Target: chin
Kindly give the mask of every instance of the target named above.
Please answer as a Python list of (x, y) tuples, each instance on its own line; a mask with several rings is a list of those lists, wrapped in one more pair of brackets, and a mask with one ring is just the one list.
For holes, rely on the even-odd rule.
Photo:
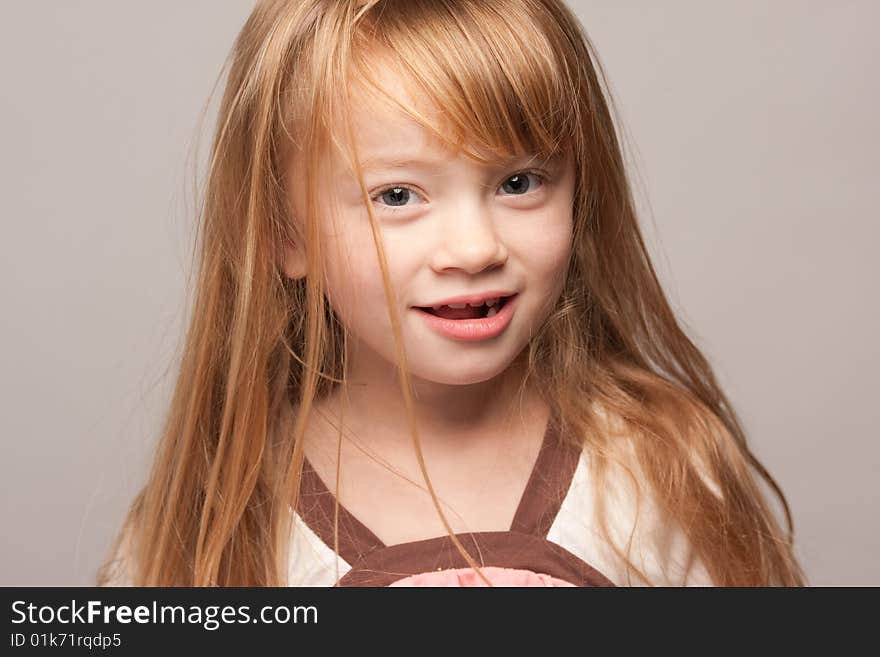
[(467, 367), (454, 369), (447, 363), (431, 367), (414, 367), (411, 363), (410, 370), (410, 375), (428, 383), (463, 386), (482, 383), (498, 376), (506, 370), (510, 363), (506, 363), (502, 366), (496, 363), (486, 363), (484, 367), (476, 367), (473, 363), (469, 363)]

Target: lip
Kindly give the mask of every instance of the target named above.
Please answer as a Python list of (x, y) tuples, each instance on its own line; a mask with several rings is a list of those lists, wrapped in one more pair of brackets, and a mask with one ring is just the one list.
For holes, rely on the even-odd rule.
[[(413, 309), (421, 315), (432, 329), (447, 337), (462, 341), (479, 341), (496, 337), (504, 331), (510, 322), (516, 306), (518, 294), (509, 295), (499, 294), (499, 296), (510, 296), (498, 313), (492, 317), (469, 319), (451, 320), (439, 317), (417, 307)], [(462, 301), (451, 301), (451, 303), (462, 303)]]
[(463, 295), (429, 303), (420, 304), (421, 307), (435, 307), (443, 305), (458, 304), (462, 303), (471, 304), (481, 303), (487, 299), (506, 297), (512, 297), (517, 293), (510, 291), (489, 291), (481, 293), (467, 295)]

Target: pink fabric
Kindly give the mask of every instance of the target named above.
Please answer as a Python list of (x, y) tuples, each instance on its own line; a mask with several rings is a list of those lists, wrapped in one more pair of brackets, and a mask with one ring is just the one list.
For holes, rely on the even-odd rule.
[[(461, 568), (427, 572), (414, 575), (398, 580), (388, 586), (394, 587), (470, 587), (487, 586), (473, 568)], [(538, 574), (532, 571), (497, 567), (485, 567), (480, 569), (493, 586), (506, 587), (572, 587), (577, 585), (545, 574)]]

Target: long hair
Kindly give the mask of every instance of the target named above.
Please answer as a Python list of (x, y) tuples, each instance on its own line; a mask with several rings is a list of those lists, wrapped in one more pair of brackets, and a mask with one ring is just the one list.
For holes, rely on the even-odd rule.
[[(652, 583), (611, 535), (602, 494), (612, 465), (622, 465), (637, 484), (639, 497), (649, 493), (668, 522), (680, 528), (716, 585), (802, 585), (805, 578), (794, 556), (792, 518), (782, 490), (748, 448), (741, 424), (703, 355), (680, 327), (660, 286), (640, 232), (601, 66), (581, 25), (560, 0), (264, 0), (258, 3), (235, 42), (215, 133), (199, 223), (198, 268), (193, 308), (173, 396), (149, 479), (133, 503), (114, 550), (124, 544), (131, 581), (137, 585), (194, 586), (285, 585), (292, 512), (298, 505), (306, 421), (315, 401), (345, 382), (345, 331), (324, 296), (318, 198), (310, 182), (321, 176), (328, 149), (351, 140), (348, 91), (356, 80), (387, 96), (371, 77), (373, 63), (382, 60), (416, 86), (420, 97), (443, 110), (444, 125), (433, 124), (418, 108), (394, 102), (451, 146), (473, 145), (472, 156), (572, 153), (576, 168), (572, 248), (559, 301), (527, 346), (526, 380), (542, 393), (577, 444), (590, 452), (601, 529), (633, 576)], [(361, 173), (357, 169), (384, 283), (414, 447), (437, 510), (452, 537), (423, 465), (401, 332), (383, 249)], [(294, 148), (304, 161), (305, 215), (292, 221), (286, 172)], [(306, 253), (309, 275), (292, 280), (281, 271), (281, 254), (292, 245)], [(787, 527), (782, 530), (761, 488), (763, 481), (781, 501)], [(99, 571), (99, 584), (111, 577), (112, 560)], [(343, 116), (343, 133), (328, 117)], [(475, 561), (456, 543), (471, 566)]]

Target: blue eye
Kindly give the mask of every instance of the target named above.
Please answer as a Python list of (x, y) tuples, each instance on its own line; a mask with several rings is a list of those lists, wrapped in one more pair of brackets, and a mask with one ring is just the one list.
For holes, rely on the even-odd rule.
[[(541, 182), (540, 178), (537, 174), (524, 172), (512, 175), (501, 185), (501, 189), (510, 194), (515, 195), (521, 195), (530, 191), (535, 187), (539, 186)], [(537, 184), (533, 183), (529, 178), (534, 178)]]
[(383, 191), (378, 196), (385, 205), (392, 207), (406, 206), (411, 197), (411, 192), (409, 189), (402, 187), (394, 187)]
[[(400, 210), (426, 202), (420, 193), (409, 187), (399, 184), (388, 187), (377, 192), (371, 197), (372, 201), (386, 211)], [(546, 180), (544, 174), (531, 171), (526, 171), (513, 174), (504, 181), (499, 188), (499, 193), (506, 195), (522, 196), (534, 192), (542, 187)]]
[(424, 200), (417, 191), (402, 185), (394, 185), (374, 194), (370, 199), (385, 211), (392, 211), (405, 209), (417, 205)]

